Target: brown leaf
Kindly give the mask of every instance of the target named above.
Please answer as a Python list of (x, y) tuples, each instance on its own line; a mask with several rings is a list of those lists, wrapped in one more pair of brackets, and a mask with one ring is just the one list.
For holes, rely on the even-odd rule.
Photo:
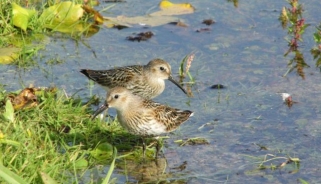
[(16, 96), (12, 94), (8, 95), (8, 97), (11, 101), (13, 105), (15, 110), (21, 109), (27, 107), (34, 107), (38, 105), (37, 97), (36, 97), (34, 88), (26, 88), (23, 90)]
[(103, 24), (104, 19), (102, 15), (97, 11), (91, 7), (87, 5), (83, 5), (82, 7), (85, 11), (87, 13), (92, 14), (94, 15), (94, 19), (95, 23), (101, 25), (99, 24)]

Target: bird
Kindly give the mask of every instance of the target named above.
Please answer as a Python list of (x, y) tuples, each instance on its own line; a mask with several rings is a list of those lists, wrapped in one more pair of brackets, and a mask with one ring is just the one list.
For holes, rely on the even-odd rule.
[(105, 70), (100, 70), (82, 69), (79, 71), (90, 79), (102, 86), (107, 91), (111, 88), (118, 86), (124, 87), (131, 91), (134, 94), (142, 97), (148, 99), (154, 98), (159, 95), (163, 92), (165, 88), (165, 84), (164, 80), (168, 79), (182, 90), (186, 95), (187, 93), (183, 87), (177, 82), (173, 78), (171, 74), (171, 67), (168, 62), (158, 58), (150, 61), (145, 65), (135, 65), (122, 67), (118, 67), (113, 69)]
[[(92, 116), (93, 119), (99, 114), (109, 108), (114, 108), (117, 112), (117, 118), (121, 126), (130, 133), (141, 137), (143, 141), (143, 157), (145, 158), (146, 147), (144, 137), (153, 137), (158, 136), (162, 134), (171, 132), (177, 129), (180, 125), (188, 120), (192, 115), (193, 117), (193, 112), (189, 110), (182, 110), (158, 103), (153, 101), (149, 99), (143, 98), (139, 96), (132, 93), (127, 89), (123, 87), (116, 87), (111, 89), (107, 93), (105, 103), (100, 107), (96, 110)], [(156, 158), (157, 158), (160, 147), (158, 141), (156, 148)]]

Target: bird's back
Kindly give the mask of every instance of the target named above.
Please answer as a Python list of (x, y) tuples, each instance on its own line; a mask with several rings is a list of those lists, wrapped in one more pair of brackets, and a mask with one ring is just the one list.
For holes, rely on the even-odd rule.
[(120, 67), (108, 70), (97, 70), (83, 69), (79, 71), (90, 79), (97, 83), (103, 87), (107, 90), (119, 86), (124, 87), (131, 91), (134, 94), (140, 96), (144, 98), (149, 99), (153, 98), (159, 95), (164, 89), (164, 81), (158, 80), (150, 80), (151, 78), (155, 78), (155, 76), (150, 76), (143, 70), (147, 70), (141, 65), (132, 65), (134, 66)]

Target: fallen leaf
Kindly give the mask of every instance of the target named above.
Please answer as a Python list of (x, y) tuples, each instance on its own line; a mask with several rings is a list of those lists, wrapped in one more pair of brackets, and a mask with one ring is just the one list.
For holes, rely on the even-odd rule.
[(187, 9), (191, 9), (195, 10), (195, 8), (189, 3), (185, 3), (175, 4), (167, 0), (162, 0), (159, 5), (160, 9), (164, 10), (162, 9), (176, 8)]
[(81, 4), (76, 4), (70, 1), (66, 1), (54, 5), (49, 7), (50, 8), (45, 9), (39, 19), (45, 23), (44, 27), (57, 30), (60, 27), (62, 29), (68, 28), (72, 30), (68, 31), (72, 33), (75, 26), (72, 25), (76, 24), (83, 15), (84, 11)]
[(19, 57), (21, 49), (16, 47), (10, 47), (6, 48), (0, 48), (0, 64), (9, 64), (14, 61)]
[(15, 3), (12, 3), (12, 12), (13, 22), (14, 26), (18, 27), (25, 31), (27, 30), (29, 20), (34, 14), (35, 16), (36, 10), (29, 10), (24, 8), (20, 6)]
[(94, 16), (94, 20), (96, 24), (103, 24), (103, 16), (97, 11), (91, 7), (87, 5), (83, 5), (82, 7), (86, 12), (87, 13), (93, 14)]
[(106, 21), (108, 22), (104, 23), (107, 27), (110, 27), (112, 25), (123, 25), (129, 27), (133, 27), (130, 25), (137, 24), (147, 26), (153, 26), (151, 27), (163, 25), (168, 23), (171, 22), (177, 21), (177, 19), (176, 17), (168, 16), (155, 17), (151, 16), (144, 16), (130, 17), (122, 16), (118, 16), (116, 17), (105, 17), (103, 18), (108, 20)]
[(8, 95), (8, 97), (10, 100), (15, 110), (21, 109), (27, 107), (33, 107), (38, 105), (37, 96), (36, 97), (34, 88), (26, 88), (23, 90), (17, 95), (16, 96), (13, 94)]
[(159, 5), (159, 6), (161, 10), (150, 14), (150, 16), (159, 16), (172, 15), (176, 15), (189, 14), (194, 13), (195, 9), (191, 4), (187, 3), (185, 3), (175, 4), (167, 0), (162, 0)]
[(126, 28), (133, 27), (130, 24), (123, 22), (120, 20), (118, 19), (123, 16), (119, 16), (121, 17), (104, 17), (104, 25), (108, 28)]

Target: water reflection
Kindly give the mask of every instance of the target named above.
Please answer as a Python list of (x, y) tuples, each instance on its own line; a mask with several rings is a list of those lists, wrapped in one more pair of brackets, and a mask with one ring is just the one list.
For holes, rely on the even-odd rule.
[(176, 172), (179, 172), (182, 176), (181, 172), (185, 169), (187, 165), (186, 161), (184, 162), (180, 165), (176, 167), (172, 168), (168, 168), (167, 161), (168, 160), (164, 157), (162, 158), (147, 160), (140, 161), (128, 160), (124, 159), (119, 163), (117, 165), (121, 172), (126, 172), (122, 174), (128, 175), (128, 183), (152, 183), (167, 182), (171, 180), (170, 182), (179, 183), (186, 183), (185, 179), (182, 179), (174, 176), (179, 174)]

